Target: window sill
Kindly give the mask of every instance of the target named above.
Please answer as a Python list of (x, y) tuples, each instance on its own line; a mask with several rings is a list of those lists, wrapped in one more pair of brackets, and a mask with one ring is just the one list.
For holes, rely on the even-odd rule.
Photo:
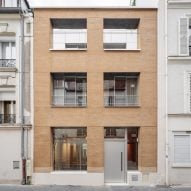
[(104, 51), (123, 51), (136, 52), (140, 52), (142, 50), (140, 49), (104, 49)]
[(191, 60), (191, 56), (168, 56), (168, 59), (171, 60)]
[(106, 108), (140, 108), (142, 106), (138, 105), (134, 105), (136, 106), (103, 106)]
[(63, 171), (54, 171), (50, 173), (53, 174), (59, 174), (57, 175), (62, 174), (87, 174), (87, 171), (76, 171), (78, 170), (74, 171), (67, 171), (61, 170)]
[(80, 49), (74, 48), (69, 48), (65, 49), (48, 49), (51, 51), (87, 51), (87, 48), (78, 48)]
[(172, 166), (174, 168), (191, 168), (191, 163), (184, 163), (186, 164), (180, 163), (173, 163)]
[(11, 72), (16, 72), (17, 70), (17, 68), (15, 67), (0, 67), (0, 72), (8, 71)]
[(87, 104), (86, 106), (70, 106), (56, 105), (51, 105), (51, 108), (87, 108)]

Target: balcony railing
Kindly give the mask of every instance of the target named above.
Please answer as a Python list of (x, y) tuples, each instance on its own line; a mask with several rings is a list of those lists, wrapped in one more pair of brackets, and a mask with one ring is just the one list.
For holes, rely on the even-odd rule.
[(0, 124), (6, 124), (4, 123), (12, 124), (16, 123), (16, 115), (14, 114), (0, 114)]
[(119, 32), (115, 31), (107, 32), (109, 31), (104, 31), (104, 43), (103, 45), (104, 49), (120, 49), (131, 50), (135, 50), (140, 49), (139, 40), (139, 34), (136, 32)]
[(85, 95), (75, 95), (77, 96), (73, 95), (57, 96), (54, 95), (53, 98), (53, 105), (58, 106), (64, 106), (68, 107), (66, 106), (70, 107), (74, 106), (75, 107), (85, 107), (87, 102), (87, 96)]
[(0, 0), (0, 8), (3, 8), (1, 7), (5, 8), (18, 7), (19, 7), (19, 0)]
[(139, 104), (138, 100), (138, 96), (136, 95), (117, 95), (113, 96), (105, 96), (104, 99), (105, 106), (110, 107), (121, 107), (134, 106), (138, 106)]
[(0, 67), (7, 67), (14, 68), (16, 65), (16, 59), (0, 59)]

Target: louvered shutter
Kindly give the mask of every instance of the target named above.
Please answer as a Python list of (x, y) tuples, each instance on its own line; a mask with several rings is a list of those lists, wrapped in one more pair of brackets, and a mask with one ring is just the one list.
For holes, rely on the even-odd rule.
[(174, 162), (177, 163), (190, 163), (191, 161), (191, 142), (190, 138), (191, 139), (190, 135), (174, 135)]
[(184, 101), (185, 109), (185, 113), (191, 113), (191, 72), (185, 72), (185, 78), (184, 93)]
[(179, 23), (179, 55), (182, 56), (188, 56), (189, 54), (189, 19), (187, 18), (180, 18)]
[(189, 72), (188, 75), (187, 79), (188, 81), (188, 104), (189, 114), (191, 111), (191, 72)]

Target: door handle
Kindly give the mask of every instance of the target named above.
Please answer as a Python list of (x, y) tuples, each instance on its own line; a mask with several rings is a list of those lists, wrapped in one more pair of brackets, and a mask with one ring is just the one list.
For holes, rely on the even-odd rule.
[(123, 152), (121, 152), (121, 171), (123, 171)]

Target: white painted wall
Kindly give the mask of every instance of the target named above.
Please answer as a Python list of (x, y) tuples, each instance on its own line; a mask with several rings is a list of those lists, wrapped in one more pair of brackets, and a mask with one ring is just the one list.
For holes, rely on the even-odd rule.
[[(71, 1), (65, 0), (53, 0), (55, 1), (49, 0), (29, 0), (31, 7), (102, 7), (106, 6), (113, 7), (119, 6), (121, 7), (125, 6), (129, 6), (130, 0), (92, 0), (91, 1), (87, 0), (69, 0)], [(157, 7), (158, 1), (159, 0), (148, 0), (150, 1), (144, 0), (137, 0), (137, 6), (146, 7)]]
[[(1, 152), (0, 161), (0, 182), (8, 182), (6, 181), (15, 182), (20, 182), (21, 180), (21, 158), (20, 154), (21, 146), (21, 130), (18, 128), (12, 128), (10, 129), (1, 127), (0, 130), (0, 148)], [(20, 168), (18, 169), (13, 169), (13, 161), (20, 161)]]
[(186, 104), (184, 98), (184, 91), (186, 87), (184, 86), (185, 82), (185, 71), (191, 71), (191, 59), (189, 60), (169, 60), (168, 63), (168, 113), (171, 114), (180, 114), (185, 113), (184, 104)]
[(170, 9), (169, 7), (168, 12), (168, 56), (177, 56), (179, 53), (179, 39), (178, 41), (179, 35), (179, 29), (178, 24), (180, 16), (181, 17), (185, 17), (185, 15), (191, 14), (191, 7), (189, 8), (185, 9), (174, 9), (176, 8)]
[(182, 167), (182, 164), (175, 167), (173, 161), (174, 161), (173, 156), (174, 142), (173, 135), (182, 132), (186, 134), (186, 131), (191, 131), (191, 115), (185, 112), (185, 101), (184, 97), (185, 93), (185, 71), (191, 71), (191, 58), (187, 57), (178, 57), (179, 51), (179, 28), (178, 26), (179, 18), (191, 13), (191, 1), (185, 5), (183, 1), (179, 1), (179, 4), (172, 4), (172, 1), (171, 1), (168, 8), (168, 57), (169, 55), (168, 62), (168, 115), (168, 140), (169, 144), (168, 149), (169, 153), (168, 158), (168, 163), (169, 167), (168, 169), (169, 177), (168, 175), (169, 180), (169, 184), (191, 184), (190, 179), (191, 181), (191, 165)]
[(158, 121), (157, 119), (158, 123), (157, 122), (158, 129), (157, 133), (158, 137), (158, 141), (157, 143), (158, 147), (157, 152), (158, 152), (157, 159), (157, 168), (158, 178), (157, 183), (158, 185), (162, 185), (166, 182), (168, 182), (168, 173), (166, 167), (166, 154), (166, 144), (169, 144), (166, 142), (167, 116), (167, 48), (166, 44), (167, 40), (166, 17), (166, 5), (164, 0), (159, 0), (158, 9), (158, 79)]

